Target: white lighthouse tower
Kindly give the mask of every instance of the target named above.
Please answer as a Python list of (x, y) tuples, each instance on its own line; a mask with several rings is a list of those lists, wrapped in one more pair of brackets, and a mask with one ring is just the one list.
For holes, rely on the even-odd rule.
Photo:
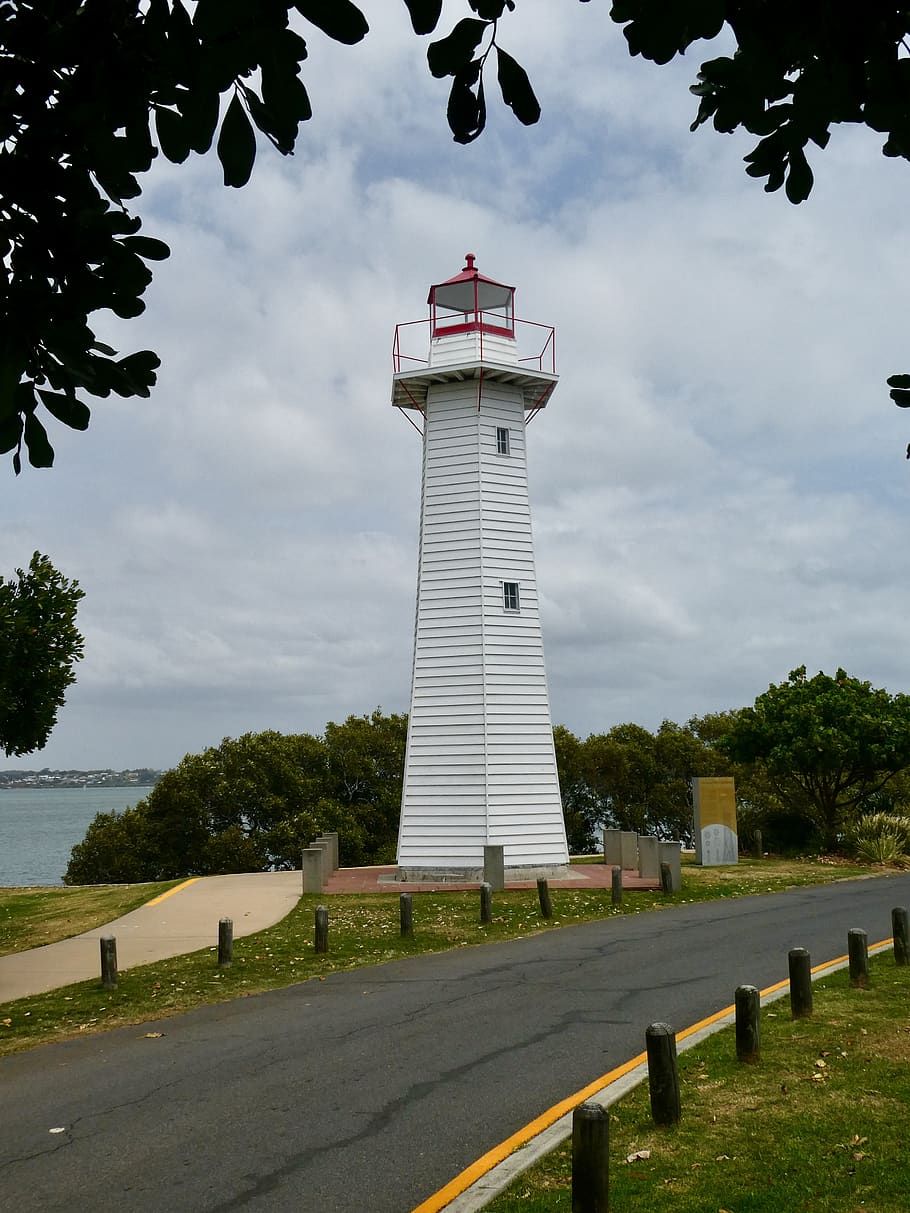
[[(423, 415), (423, 479), (413, 677), (397, 860), (401, 878), (481, 878), (485, 845), (503, 845), (506, 869), (516, 875), (555, 874), (569, 861), (553, 743), (534, 561), (526, 457), (526, 422), (547, 404), (556, 383), (553, 328), (514, 319), (514, 289), (480, 274), (470, 253), (462, 272), (429, 290), (429, 319), (396, 328), (392, 404)], [(515, 325), (529, 336), (536, 353), (521, 355)]]

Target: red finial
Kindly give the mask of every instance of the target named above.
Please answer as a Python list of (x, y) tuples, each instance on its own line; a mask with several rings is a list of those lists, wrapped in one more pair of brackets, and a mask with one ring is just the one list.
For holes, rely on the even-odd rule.
[(465, 257), (466, 263), (464, 269), (466, 271), (470, 271), (474, 270), (475, 254), (471, 253), (466, 253)]

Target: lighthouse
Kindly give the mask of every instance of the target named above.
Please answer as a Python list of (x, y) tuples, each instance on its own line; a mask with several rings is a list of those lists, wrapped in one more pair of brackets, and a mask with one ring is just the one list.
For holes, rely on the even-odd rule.
[(548, 404), (557, 382), (553, 328), (515, 319), (515, 289), (481, 274), (469, 253), (459, 274), (429, 289), (429, 318), (397, 326), (394, 340), (392, 403), (405, 412), (423, 435), (422, 487), (413, 671), (397, 861), (401, 879), (480, 879), (486, 845), (503, 845), (506, 871), (513, 876), (557, 875), (569, 861), (554, 750), (531, 528), (526, 450), (527, 424)]

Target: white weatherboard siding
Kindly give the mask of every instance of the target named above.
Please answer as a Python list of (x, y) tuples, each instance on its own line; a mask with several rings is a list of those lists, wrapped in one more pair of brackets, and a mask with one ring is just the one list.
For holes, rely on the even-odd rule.
[[(415, 871), (450, 869), (475, 872), (482, 867), (484, 844), (503, 844), (507, 867), (563, 865), (568, 857), (554, 752), (535, 575), (526, 465), (524, 392), (521, 387), (491, 380), (464, 379), (454, 370), (429, 386), (426, 397), (422, 506), (413, 681), (398, 854), (399, 868)], [(521, 609), (515, 613), (504, 609), (502, 582), (518, 583)], [(496, 427), (509, 429), (509, 455), (497, 454)]]

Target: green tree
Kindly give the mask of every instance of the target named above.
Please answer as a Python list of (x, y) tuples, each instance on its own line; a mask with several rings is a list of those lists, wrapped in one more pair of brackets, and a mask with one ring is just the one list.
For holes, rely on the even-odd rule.
[(75, 681), (74, 666), (83, 656), (83, 639), (76, 627), (77, 606), (84, 595), (76, 580), (70, 581), (55, 569), (47, 557), (35, 551), (26, 572), (17, 568), (15, 580), (0, 579), (0, 743), (6, 755), (22, 755), (43, 747), (56, 723), (58, 710), (64, 703), (66, 690)]
[(341, 861), (346, 865), (386, 862), (395, 856), (407, 720), (405, 715), (384, 716), (379, 708), (368, 716), (350, 717), (342, 724), (328, 723), (324, 736), (285, 735), (272, 731), (246, 734), (186, 758), (159, 780), (146, 799), (125, 813), (97, 814), (82, 842), (74, 847), (64, 880), (68, 884), (168, 879), (185, 876), (299, 867), (301, 849), (321, 832), (338, 831)]
[(827, 849), (836, 849), (842, 831), (854, 811), (910, 765), (910, 696), (889, 694), (838, 669), (833, 678), (821, 672), (809, 679), (803, 666), (791, 672), (787, 679), (756, 698), (754, 706), (738, 711), (729, 732), (719, 743), (719, 748), (736, 762), (763, 761), (775, 794), (793, 812), (812, 818)]
[(583, 744), (588, 783), (598, 800), (601, 820), (619, 828), (669, 838), (690, 839), (693, 824), (688, 782), (693, 776), (719, 773), (716, 768), (721, 760), (688, 729), (665, 720), (654, 735), (638, 724), (625, 724), (613, 727), (607, 734), (590, 735)]
[[(312, 109), (300, 71), (309, 51), (304, 37), (290, 25), (292, 14), (343, 44), (357, 44), (369, 30), (363, 12), (349, 0), (40, 0), (0, 0), (0, 55), (5, 75), (0, 93), (0, 248), (5, 274), (0, 321), (0, 451), (13, 451), (13, 469), (20, 471), (23, 448), (33, 466), (51, 466), (54, 454), (40, 410), (72, 428), (86, 429), (90, 414), (84, 396), (148, 396), (155, 381), (159, 357), (147, 349), (122, 357), (95, 337), (88, 318), (102, 308), (129, 319), (140, 314), (151, 273), (147, 263), (170, 255), (163, 241), (139, 234), (141, 221), (127, 206), (142, 193), (139, 179), (159, 153), (176, 164), (216, 146), (227, 186), (240, 187), (250, 178), (257, 150), (257, 132), (283, 154), (290, 154)], [(732, 34), (735, 53), (703, 62), (692, 91), (700, 98), (693, 128), (709, 122), (721, 133), (742, 128), (758, 137), (745, 171), (800, 203), (813, 187), (806, 147), (824, 148), (836, 123), (860, 123), (884, 135), (884, 155), (910, 157), (910, 82), (903, 53), (910, 26), (910, 9), (886, 2), (846, 7), (831, 0), (675, 0), (614, 0), (609, 16), (622, 27), (630, 52), (664, 64), (699, 41)], [(503, 101), (523, 124), (535, 123), (541, 111), (526, 72), (500, 43), (500, 25), (516, 0), (467, 0), (466, 16), (428, 46), (427, 63), (434, 77), (451, 79), (446, 115), (455, 140), (466, 144), (481, 135), (486, 119), (485, 70), (494, 70)], [(441, 17), (442, 0), (404, 0), (416, 35), (433, 33)], [(892, 385), (898, 404), (910, 399), (910, 377), (896, 377)]]
[(601, 820), (601, 807), (588, 782), (583, 743), (566, 726), (558, 725), (553, 729), (555, 751), (562, 805), (569, 851), (574, 854), (588, 854), (600, 850), (600, 842), (597, 829)]

